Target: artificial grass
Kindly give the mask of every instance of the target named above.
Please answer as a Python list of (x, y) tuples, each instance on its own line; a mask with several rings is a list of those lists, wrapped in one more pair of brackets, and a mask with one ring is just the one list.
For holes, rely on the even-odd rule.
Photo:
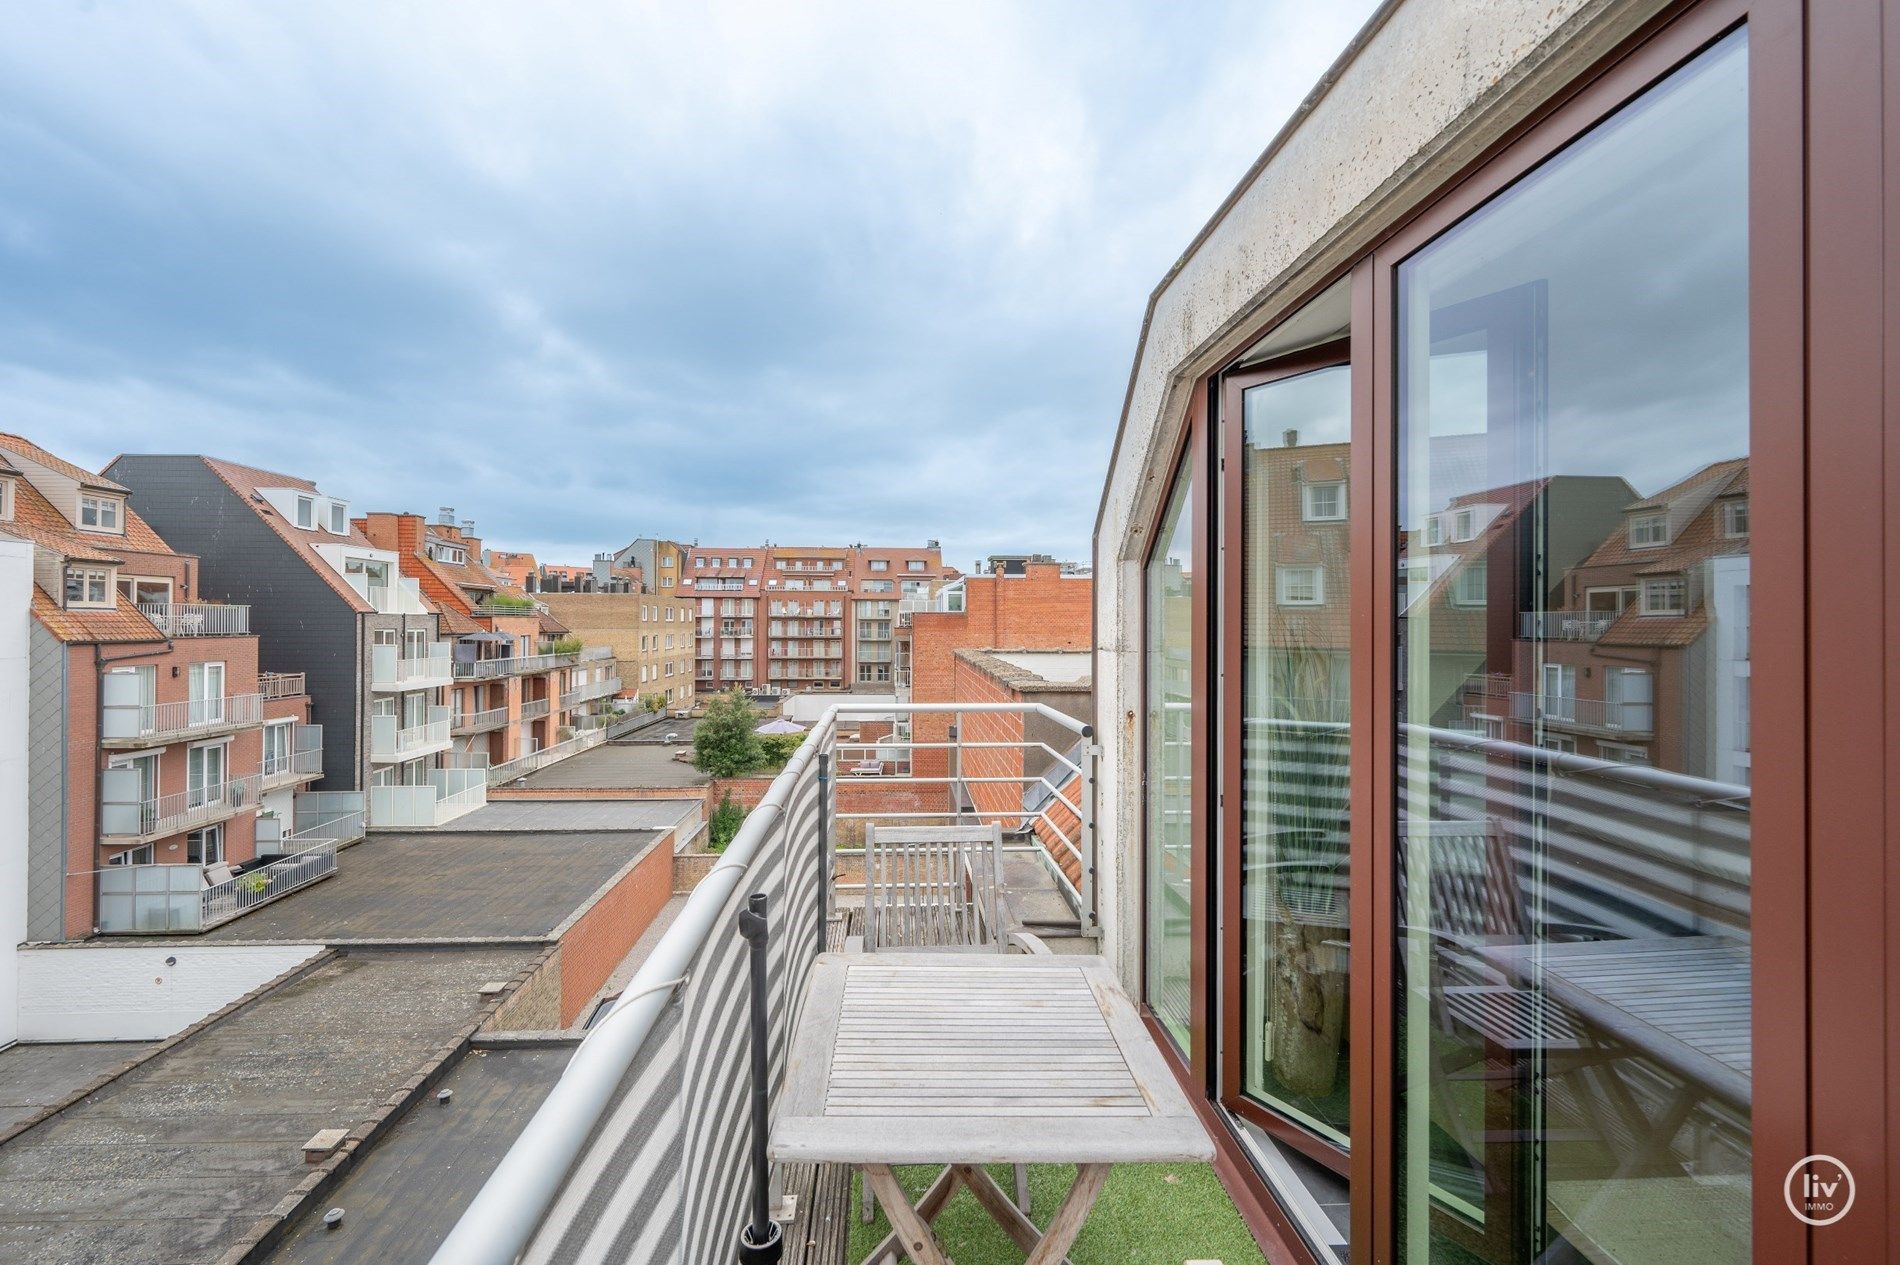
[[(1067, 1255), (1077, 1265), (1178, 1265), (1184, 1259), (1218, 1260), (1224, 1265), (1265, 1265), (1264, 1258), (1210, 1166), (1191, 1164), (1116, 1165), (1081, 1234)], [(1022, 1265), (1025, 1256), (961, 1185), (934, 1225), (945, 1252), (959, 1265)], [(1073, 1165), (1032, 1165), (1029, 1170), (1033, 1220), (1045, 1227), (1075, 1177)], [(849, 1264), (857, 1265), (890, 1230), (880, 1207), (869, 1226), (859, 1219), (861, 1172), (853, 1176)], [(941, 1165), (897, 1168), (898, 1179), (914, 1202), (941, 1172)], [(1008, 1165), (989, 1167), (1004, 1191), (1014, 1192), (1013, 1172)]]

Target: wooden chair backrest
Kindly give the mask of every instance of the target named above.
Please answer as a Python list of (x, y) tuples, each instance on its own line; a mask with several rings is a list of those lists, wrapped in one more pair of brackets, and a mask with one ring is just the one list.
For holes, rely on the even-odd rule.
[(901, 949), (1007, 949), (1007, 930), (1002, 910), (1001, 824), (953, 825), (904, 827), (868, 826), (865, 833), (865, 951)]
[(1466, 945), (1524, 942), (1528, 932), (1528, 922), (1518, 877), (1501, 829), (1495, 818), (1459, 821), (1401, 821), (1398, 831), (1400, 844), (1398, 874), (1401, 920), (1411, 919), (1408, 871), (1422, 858), (1429, 867), (1429, 914), (1426, 926), (1418, 928)]

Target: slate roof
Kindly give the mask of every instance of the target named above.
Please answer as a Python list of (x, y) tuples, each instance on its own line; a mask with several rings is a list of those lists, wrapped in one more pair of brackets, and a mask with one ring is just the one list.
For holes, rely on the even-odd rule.
[(232, 489), (249, 509), (264, 521), (305, 559), (307, 565), (320, 576), (357, 612), (369, 612), (372, 608), (315, 549), (317, 542), (333, 543), (347, 540), (366, 549), (375, 548), (354, 525), (347, 537), (311, 529), (301, 529), (285, 518), (259, 496), (260, 488), (293, 488), (314, 493), (320, 490), (309, 480), (209, 457), (201, 457), (207, 467)]

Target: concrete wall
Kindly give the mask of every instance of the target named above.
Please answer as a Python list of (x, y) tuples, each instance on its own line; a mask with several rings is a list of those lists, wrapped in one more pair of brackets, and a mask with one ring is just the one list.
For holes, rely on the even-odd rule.
[(81, 946), (36, 948), (19, 953), (18, 1037), (25, 1041), (153, 1040), (168, 1037), (324, 950), (320, 945), (209, 945), (178, 943), (148, 946)]
[(28, 707), (33, 549), (27, 542), (0, 541), (0, 951), (6, 958), (0, 965), (0, 1048), (18, 1039), (18, 945), (29, 937), (28, 754)]
[(1143, 533), (1168, 481), (1166, 463), (1182, 430), (1192, 385), (1355, 259), (1505, 134), (1664, 7), (1660, 0), (1557, 0), (1532, 6), (1501, 0), (1409, 0), (1387, 9), (1278, 138), (1151, 297), (1098, 522), (1094, 565), (1097, 728), (1107, 751), (1098, 785), (1103, 862), (1098, 872), (1107, 951), (1131, 987), (1138, 982), (1140, 815), (1140, 560), (1150, 544)]

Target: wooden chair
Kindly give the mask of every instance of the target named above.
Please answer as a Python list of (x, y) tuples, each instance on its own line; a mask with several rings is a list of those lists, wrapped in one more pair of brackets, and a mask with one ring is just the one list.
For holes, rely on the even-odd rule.
[(865, 836), (866, 897), (864, 943), (865, 951), (922, 950), (967, 950), (1008, 951), (1011, 929), (1002, 894), (1001, 824), (984, 825), (950, 825), (899, 827), (867, 825)]

